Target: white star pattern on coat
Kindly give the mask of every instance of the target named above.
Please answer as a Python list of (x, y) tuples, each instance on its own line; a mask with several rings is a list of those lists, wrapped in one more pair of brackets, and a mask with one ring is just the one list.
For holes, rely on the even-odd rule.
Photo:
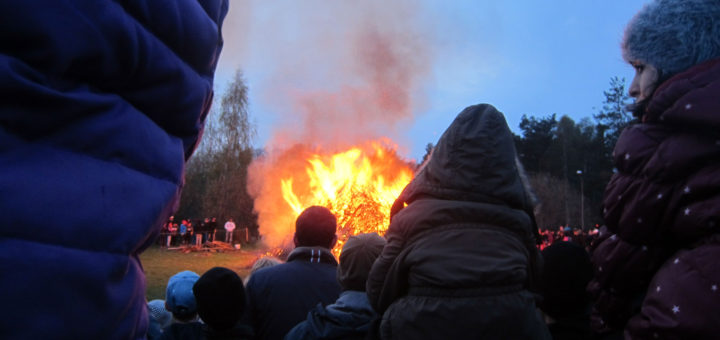
[(624, 157), (626, 159), (624, 160), (629, 160), (630, 156), (629, 152), (628, 154), (627, 152)]
[(642, 218), (638, 218), (637, 221), (637, 223), (642, 223)]
[(656, 288), (656, 292), (660, 292), (661, 291), (661, 287), (658, 285)]
[(599, 272), (602, 272), (603, 270), (602, 266), (599, 266), (598, 269)]
[(617, 235), (612, 235), (610, 238), (610, 239), (615, 240), (617, 237)]
[(684, 191), (685, 194), (690, 193), (690, 189), (689, 186), (686, 186), (683, 191)]
[(688, 110), (692, 108), (692, 105), (691, 104), (687, 104), (685, 107), (686, 110)]
[(643, 250), (641, 251), (647, 251), (648, 247), (647, 249), (647, 246), (643, 245), (641, 249)]
[(687, 215), (685, 216), (689, 215), (690, 211), (689, 207), (688, 209), (687, 207), (684, 211), (684, 215)]
[(711, 287), (712, 292), (713, 291), (717, 291), (717, 285), (713, 284)]
[(672, 310), (674, 314), (678, 314), (680, 311), (680, 307), (676, 305), (674, 305), (672, 309)]
[(657, 195), (657, 199), (661, 199), (663, 196), (663, 194), (661, 193)]
[(679, 262), (679, 258), (676, 258), (673, 262), (674, 264), (678, 264)]

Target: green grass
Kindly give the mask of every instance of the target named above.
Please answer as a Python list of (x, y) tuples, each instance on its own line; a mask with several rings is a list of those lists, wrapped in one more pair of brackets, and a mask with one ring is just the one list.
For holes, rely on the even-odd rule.
[(157, 246), (153, 246), (142, 253), (140, 258), (146, 274), (147, 284), (146, 296), (148, 300), (159, 299), (164, 299), (168, 279), (173, 275), (184, 270), (191, 270), (201, 275), (209, 269), (218, 266), (225, 267), (233, 270), (244, 279), (248, 274), (251, 267), (255, 260), (264, 254), (264, 251), (251, 248), (246, 250), (232, 251), (219, 253), (209, 252), (197, 252), (183, 253), (177, 250), (166, 250)]

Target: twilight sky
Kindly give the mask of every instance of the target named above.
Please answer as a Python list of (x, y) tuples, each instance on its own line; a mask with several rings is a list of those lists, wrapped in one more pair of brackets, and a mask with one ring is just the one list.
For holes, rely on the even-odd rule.
[(233, 0), (223, 30), (225, 44), (216, 76), (216, 96), (220, 97), (236, 68), (241, 68), (250, 91), (250, 114), (257, 127), (256, 147), (272, 147), (300, 141), (333, 145), (352, 144), (370, 138), (389, 137), (399, 146), (399, 154), (411, 159), (422, 158), (426, 143), (435, 142), (463, 107), (483, 102), (492, 104), (504, 113), (511, 129), (517, 132), (522, 114), (544, 116), (554, 113), (571, 116), (576, 122), (597, 112), (612, 76), (624, 77), (629, 84), (634, 71), (621, 60), (619, 45), (625, 25), (647, 0), (487, 0), (483, 1), (399, 0), (333, 0)]

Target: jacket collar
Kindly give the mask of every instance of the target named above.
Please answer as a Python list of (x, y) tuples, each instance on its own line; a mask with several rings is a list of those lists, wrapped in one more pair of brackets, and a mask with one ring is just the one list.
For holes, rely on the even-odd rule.
[(290, 254), (286, 262), (297, 261), (302, 261), (314, 263), (326, 263), (330, 264), (337, 265), (337, 262), (334, 256), (328, 248), (320, 247), (296, 247)]
[(695, 66), (681, 73), (674, 76), (659, 86), (648, 103), (645, 120), (647, 122), (659, 122), (672, 126), (689, 126), (714, 129), (720, 128), (720, 116), (717, 115), (720, 105), (716, 99), (720, 94), (720, 58), (718, 58)]

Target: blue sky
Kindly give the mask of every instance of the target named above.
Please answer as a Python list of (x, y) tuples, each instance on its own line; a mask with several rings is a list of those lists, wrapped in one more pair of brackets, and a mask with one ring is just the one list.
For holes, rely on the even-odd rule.
[[(401, 155), (410, 159), (422, 158), (426, 143), (434, 142), (463, 108), (476, 103), (490, 103), (504, 113), (511, 129), (517, 133), (522, 114), (545, 116), (550, 114), (567, 115), (578, 121), (595, 113), (601, 105), (611, 77), (618, 76), (631, 80), (634, 71), (620, 57), (619, 45), (625, 25), (646, 1), (634, 0), (578, 0), (456, 1), (422, 0), (367, 1), (245, 1), (233, 0), (224, 28), (225, 46), (216, 75), (216, 90), (218, 98), (237, 67), (242, 68), (250, 93), (250, 113), (259, 133), (254, 143), (257, 147), (280, 143), (277, 137), (299, 130), (327, 131), (329, 124), (316, 129), (303, 126), (303, 115), (310, 92), (314, 101), (324, 102), (321, 94), (337, 95), (332, 99), (338, 106), (321, 114), (331, 122), (334, 111), (354, 117), (337, 119), (339, 137), (353, 138), (348, 134), (386, 135), (398, 144)], [(349, 43), (365, 26), (371, 26), (380, 37), (388, 37), (401, 60), (395, 67), (404, 68), (400, 83), (406, 85), (408, 101), (403, 113), (385, 112), (368, 113), (366, 121), (359, 123), (354, 120), (359, 113), (352, 110), (344, 113), (342, 104), (348, 97), (337, 94), (349, 88), (361, 89), (374, 79), (358, 67), (357, 54), (372, 53), (372, 49)], [(289, 139), (303, 139), (300, 133)]]

